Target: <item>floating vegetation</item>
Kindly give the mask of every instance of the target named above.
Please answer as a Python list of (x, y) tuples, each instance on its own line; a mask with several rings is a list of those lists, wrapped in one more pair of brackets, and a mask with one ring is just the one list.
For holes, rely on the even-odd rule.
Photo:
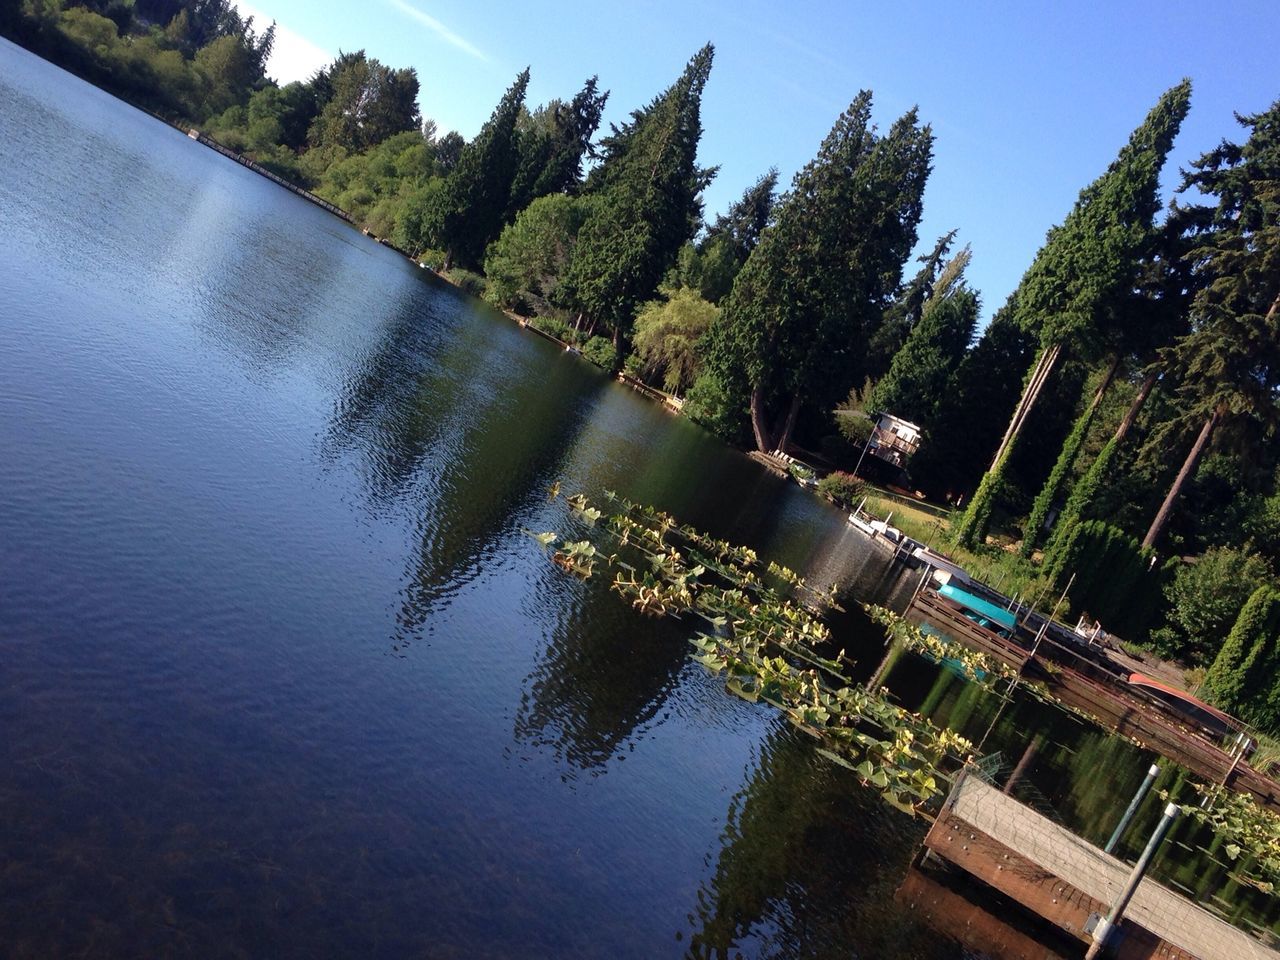
[(1017, 680), (1018, 672), (1007, 664), (983, 652), (971, 649), (947, 637), (925, 631), (896, 613), (876, 604), (864, 604), (863, 608), (871, 619), (884, 627), (891, 640), (899, 642), (908, 650), (936, 663), (948, 661), (957, 665), (967, 679), (993, 689), (997, 680)]
[[(1280, 816), (1263, 809), (1249, 796), (1235, 792), (1217, 784), (1193, 784), (1204, 800), (1203, 804), (1180, 804), (1182, 814), (1209, 826), (1224, 843), (1222, 849), (1232, 861), (1240, 861), (1242, 869), (1235, 874), (1236, 880), (1270, 894), (1280, 880)], [(1171, 799), (1166, 791), (1159, 792), (1167, 803)]]
[[(832, 653), (830, 631), (820, 616), (835, 605), (834, 593), (815, 590), (793, 571), (773, 562), (763, 565), (754, 551), (709, 536), (659, 511), (607, 493), (612, 512), (606, 514), (580, 494), (564, 498), (573, 517), (584, 523), (596, 540), (573, 541), (553, 533), (529, 533), (550, 552), (556, 566), (585, 580), (594, 574), (597, 562), (612, 573), (611, 587), (639, 613), (652, 616), (697, 616), (707, 625), (692, 635), (693, 658), (711, 671), (725, 675), (727, 690), (747, 701), (767, 703), (782, 711), (793, 724), (818, 739), (822, 755), (849, 769), (897, 808), (911, 812), (940, 794), (939, 775), (944, 768), (957, 769), (973, 750), (966, 739), (890, 702), (882, 692), (869, 692), (847, 680), (843, 668), (852, 662), (842, 650)], [(986, 666), (969, 655), (975, 672)]]
[[(1025, 693), (1045, 703), (1072, 714), (1091, 724), (1107, 729), (1102, 721), (1085, 711), (1065, 703), (1054, 694), (1045, 683), (1030, 679), (1008, 664), (981, 651), (973, 650), (948, 637), (924, 630), (893, 611), (874, 604), (864, 604), (863, 608), (872, 620), (885, 628), (891, 642), (898, 642), (906, 649), (935, 663), (946, 662), (957, 667), (966, 679), (1002, 697), (1007, 697), (1015, 686)], [(1060, 673), (1058, 665), (1046, 660), (1038, 660), (1038, 666), (1051, 675)], [(1135, 737), (1111, 731), (1116, 736), (1120, 736), (1145, 750), (1145, 745)]]

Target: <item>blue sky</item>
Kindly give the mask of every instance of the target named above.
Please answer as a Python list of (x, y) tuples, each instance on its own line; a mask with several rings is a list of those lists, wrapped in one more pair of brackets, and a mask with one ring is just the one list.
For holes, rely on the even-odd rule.
[(422, 115), (473, 137), (519, 69), (531, 66), (530, 105), (573, 94), (592, 73), (611, 91), (606, 121), (618, 121), (670, 84), (691, 54), (708, 40), (716, 45), (715, 63), (704, 99), (701, 162), (721, 168), (705, 199), (709, 217), (722, 210), (768, 167), (777, 166), (785, 183), (811, 156), (839, 113), (863, 87), (875, 92), (875, 118), (882, 129), (915, 104), (936, 135), (935, 160), (920, 230), (921, 248), (952, 227), (974, 248), (968, 279), (982, 293), (986, 318), (1015, 287), (1049, 228), (1064, 218), (1080, 189), (1102, 171), (1163, 90), (1189, 75), (1194, 82), (1192, 108), (1165, 172), (1165, 201), (1177, 180), (1176, 169), (1226, 137), (1238, 137), (1233, 111), (1258, 112), (1280, 97), (1280, 10), (1274, 0), (1049, 3), (907, 2), (711, 3), (698, 0), (587, 4), (575, 2), (472, 3), (465, 0), (253, 0), (241, 9), (280, 24), (272, 74), (282, 81), (301, 78), (341, 50), (363, 49), (391, 66), (414, 66), (420, 75)]

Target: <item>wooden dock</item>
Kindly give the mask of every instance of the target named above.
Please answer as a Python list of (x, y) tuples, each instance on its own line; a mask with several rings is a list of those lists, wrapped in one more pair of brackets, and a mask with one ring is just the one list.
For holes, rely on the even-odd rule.
[[(968, 770), (959, 777), (924, 843), (930, 852), (1013, 899), (1081, 941), (1090, 943), (1092, 923), (1105, 913), (1128, 879), (1131, 867), (981, 779)], [(1279, 953), (1148, 877), (1140, 883), (1118, 929), (1122, 935), (1109, 954), (1119, 960), (1280, 960)]]
[[(926, 589), (915, 597), (905, 613), (908, 620), (931, 624), (955, 640), (991, 656), (1032, 679), (1043, 682), (1053, 696), (1068, 707), (1095, 720), (1101, 727), (1135, 740), (1147, 748), (1175, 762), (1204, 779), (1253, 796), (1263, 807), (1280, 812), (1280, 785), (1242, 761), (1237, 761), (1218, 745), (1195, 731), (1167, 708), (1127, 688), (1100, 667), (1078, 653), (1046, 639), (1034, 659), (1027, 648), (977, 626), (955, 606)], [(1053, 662), (1053, 670), (1044, 669), (1044, 660)]]

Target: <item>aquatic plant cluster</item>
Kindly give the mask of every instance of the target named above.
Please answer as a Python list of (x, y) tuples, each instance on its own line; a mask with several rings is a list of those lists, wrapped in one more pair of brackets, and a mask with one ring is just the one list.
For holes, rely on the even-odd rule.
[[(1193, 784), (1203, 799), (1201, 803), (1180, 804), (1182, 814), (1210, 827), (1228, 857), (1241, 865), (1235, 875), (1236, 879), (1268, 893), (1274, 892), (1275, 883), (1280, 882), (1280, 816), (1262, 808), (1251, 798), (1217, 784)], [(1160, 795), (1167, 801), (1172, 798), (1163, 790)]]
[(943, 792), (939, 781), (966, 761), (973, 749), (966, 739), (892, 703), (883, 691), (868, 691), (847, 679), (844, 666), (854, 663), (843, 650), (830, 654), (831, 634), (820, 614), (835, 604), (833, 595), (814, 589), (794, 572), (775, 563), (762, 564), (753, 550), (708, 536), (651, 507), (639, 505), (610, 492), (605, 495), (613, 512), (606, 513), (579, 494), (565, 498), (573, 519), (590, 533), (578, 541), (550, 532), (529, 534), (550, 551), (551, 562), (569, 574), (588, 580), (602, 567), (613, 573), (611, 588), (645, 616), (697, 615), (707, 626), (691, 635), (692, 658), (711, 671), (725, 675), (727, 690), (746, 701), (767, 703), (782, 711), (788, 720), (817, 739), (823, 756), (849, 769), (896, 808), (913, 813)]
[(924, 631), (898, 614), (877, 604), (864, 604), (863, 607), (873, 621), (884, 627), (890, 642), (900, 643), (906, 649), (936, 663), (948, 662), (956, 667), (968, 680), (993, 690), (998, 680), (1013, 681), (1020, 679), (1018, 672), (1007, 664), (980, 651), (971, 649), (946, 637)]

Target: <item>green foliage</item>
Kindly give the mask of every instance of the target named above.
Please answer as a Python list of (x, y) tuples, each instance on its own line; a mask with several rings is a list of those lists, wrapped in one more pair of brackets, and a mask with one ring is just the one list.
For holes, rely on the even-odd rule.
[(1263, 584), (1253, 592), (1241, 610), (1232, 629), (1205, 674), (1203, 688), (1211, 700), (1223, 709), (1273, 732), (1280, 729), (1280, 660), (1280, 593), (1273, 584)]
[[(1003, 483), (1000, 469), (994, 469), (983, 475), (978, 487), (955, 529), (954, 536), (956, 543), (968, 549), (973, 549), (985, 542), (992, 512), (998, 492)], [(1007, 453), (1003, 460), (1009, 459)]]
[(1086, 187), (1062, 224), (1050, 230), (1045, 242), (1018, 288), (1018, 319), (1026, 329), (1037, 332), (1043, 345), (1094, 338), (1109, 302), (1131, 291), (1140, 258), (1151, 239), (1153, 217), (1159, 209), (1159, 174), (1189, 108), (1191, 84), (1186, 80), (1165, 92), (1102, 176)]
[(873, 411), (890, 413), (930, 429), (937, 419), (938, 410), (949, 402), (947, 386), (968, 349), (977, 323), (980, 306), (978, 296), (963, 283), (962, 274), (971, 256), (967, 246), (943, 270), (921, 310), (920, 318), (911, 329), (902, 348), (898, 350), (886, 375), (877, 383), (869, 401)]
[(362, 50), (351, 54), (342, 54), (328, 70), (324, 79), (327, 97), (309, 133), (310, 143), (315, 146), (340, 146), (354, 153), (362, 152), (395, 134), (416, 129), (419, 124), (417, 100), (419, 82), (414, 68), (393, 69), (368, 56)]
[[(741, 198), (737, 201), (709, 227), (701, 242), (695, 247), (688, 245), (681, 251), (680, 273), (675, 284), (696, 287), (705, 300), (718, 305), (730, 293), (734, 279), (772, 220), (777, 188), (778, 173), (776, 169), (770, 169), (746, 190)], [(684, 263), (686, 250), (690, 253), (689, 264)]]
[(583, 357), (594, 364), (610, 372), (614, 371), (617, 367), (618, 361), (618, 355), (612, 340), (601, 336), (592, 336), (581, 346), (581, 352)]
[(814, 470), (802, 464), (796, 462), (788, 463), (788, 471), (793, 478), (802, 484), (808, 484), (815, 481), (816, 475)]
[(741, 393), (727, 386), (717, 374), (704, 368), (699, 374), (687, 394), (682, 412), (695, 422), (730, 443), (744, 445), (749, 442), (749, 431), (746, 427), (748, 420)]
[(579, 333), (561, 318), (553, 315), (541, 315), (530, 319), (530, 325), (567, 344), (574, 345), (579, 341)]
[(895, 705), (884, 695), (850, 683), (843, 674), (844, 652), (826, 655), (831, 633), (817, 613), (830, 599), (814, 592), (797, 574), (773, 563), (763, 565), (753, 551), (714, 539), (662, 513), (608, 494), (616, 512), (607, 515), (580, 496), (566, 499), (574, 519), (585, 524), (589, 539), (575, 542), (552, 533), (532, 534), (561, 569), (587, 580), (601, 564), (613, 573), (612, 589), (642, 615), (702, 617), (709, 627), (691, 637), (692, 658), (713, 672), (725, 675), (726, 690), (750, 702), (770, 704), (819, 741), (823, 756), (853, 771), (897, 808), (912, 813), (941, 793), (937, 775), (945, 768), (954, 769), (973, 748), (965, 739)]
[(718, 315), (719, 309), (701, 298), (695, 289), (681, 288), (669, 291), (666, 299), (648, 302), (640, 311), (635, 320), (634, 347), (643, 364), (644, 376), (651, 377), (661, 374), (664, 390), (678, 395), (694, 383), (700, 364), (698, 349), (699, 341)]
[[(1042, 349), (1055, 351), (1066, 343), (1085, 355), (1093, 349), (1102, 322), (1117, 302), (1128, 298), (1137, 279), (1141, 258), (1153, 240), (1153, 218), (1158, 209), (1159, 173), (1189, 106), (1190, 82), (1185, 80), (1165, 93), (1131, 137), (1105, 173), (1083, 190), (1063, 224), (1050, 230), (1044, 243), (1011, 299), (1018, 324), (1039, 338)], [(983, 480), (971, 501), (962, 527), (963, 543), (972, 544), (984, 538), (998, 484)], [(990, 473), (1001, 477), (1009, 462), (1008, 451), (991, 466)], [(1026, 382), (1029, 390), (1034, 390), (1029, 372)]]
[(578, 235), (578, 245), (561, 287), (565, 304), (611, 332), (627, 336), (637, 307), (652, 296), (683, 244), (692, 237), (701, 214), (700, 193), (714, 173), (697, 167), (696, 153), (702, 130), (700, 116), (701, 97), (711, 69), (714, 48), (708, 45), (695, 54), (676, 83), (646, 107), (633, 113), (630, 121), (602, 141), (603, 161), (588, 178), (586, 189), (600, 195)]
[(1057, 589), (1064, 589), (1071, 581), (1070, 598), (1072, 608), (1078, 613), (1087, 612), (1110, 632), (1135, 642), (1144, 642), (1159, 617), (1163, 602), (1163, 592), (1168, 578), (1164, 569), (1153, 566), (1154, 553), (1141, 549), (1137, 539), (1102, 521), (1089, 521), (1076, 524), (1071, 534), (1054, 553), (1045, 556), (1045, 569)]
[(860, 447), (870, 439), (875, 427), (874, 421), (860, 412), (844, 410), (836, 410), (835, 418), (837, 429), (841, 436), (852, 444)]
[(1252, 798), (1216, 784), (1202, 786), (1197, 784), (1196, 789), (1205, 797), (1205, 801), (1181, 806), (1182, 814), (1211, 828), (1216, 836), (1224, 842), (1223, 851), (1232, 861), (1239, 861), (1237, 879), (1270, 894), (1280, 879), (1280, 818), (1273, 812), (1262, 808)]
[(911, 280), (901, 286), (885, 312), (879, 327), (870, 335), (866, 360), (868, 377), (878, 381), (887, 373), (897, 352), (901, 349), (911, 331), (920, 319), (922, 311), (932, 293), (957, 232), (953, 230), (940, 237), (932, 251), (917, 259), (924, 265)]
[(448, 264), (456, 261), (465, 267), (477, 267), (483, 262), (485, 250), (502, 230), (519, 158), (516, 127), (529, 81), (529, 72), (527, 68), (516, 77), (475, 139), (466, 145), (441, 191), (433, 195), (433, 205), (422, 212), (423, 241), (442, 246), (449, 252)]
[(1035, 341), (1014, 322), (1011, 304), (999, 309), (972, 350), (963, 357), (945, 389), (946, 403), (939, 406), (927, 441), (913, 459), (911, 467), (913, 482), (936, 498), (950, 497), (972, 489), (979, 482), (1019, 397), (1024, 373), (1033, 359)]
[[(1280, 100), (1261, 115), (1237, 117), (1251, 134), (1243, 146), (1225, 141), (1193, 163), (1185, 173), (1181, 191), (1193, 188), (1216, 201), (1214, 206), (1175, 207), (1172, 217), (1185, 224), (1193, 246), (1185, 258), (1195, 268), (1196, 289), (1191, 308), (1192, 331), (1167, 352), (1167, 359), (1178, 378), (1182, 422), (1171, 425), (1175, 430), (1187, 423), (1204, 424), (1203, 437), (1211, 439), (1215, 430), (1250, 423), (1265, 437), (1280, 426), (1280, 274)], [(1189, 451), (1184, 465), (1145, 538), (1154, 544), (1162, 534), (1165, 521), (1204, 446), (1198, 441)]]
[(1029, 557), (1044, 539), (1044, 527), (1060, 491), (1066, 483), (1069, 474), (1093, 420), (1093, 407), (1087, 407), (1076, 420), (1044, 485), (1038, 493), (1023, 529), (1023, 538), (1020, 551), (1024, 557)]
[(1178, 657), (1193, 665), (1207, 663), (1215, 657), (1246, 601), (1272, 574), (1265, 559), (1248, 548), (1212, 548), (1192, 563), (1180, 567), (1165, 592), (1169, 606), (1165, 625), (1152, 634), (1153, 645), (1162, 654)]
[(609, 92), (599, 92), (597, 77), (592, 76), (569, 104), (554, 100), (530, 114), (522, 113), (517, 125), (519, 159), (509, 195), (505, 220), (509, 223), (534, 200), (540, 197), (564, 192), (575, 193), (582, 179), (582, 161), (591, 149), (591, 140), (599, 124)]
[(549, 313), (557, 284), (571, 259), (578, 233), (592, 203), (589, 198), (573, 198), (563, 194), (552, 194), (535, 200), (507, 227), (488, 249), (485, 261), (485, 272), (490, 281), (489, 298), (493, 303), (526, 315)]
[(486, 280), (484, 276), (461, 268), (456, 267), (444, 273), (445, 277), (465, 292), (473, 296), (484, 297), (486, 286)]
[(854, 506), (861, 497), (865, 489), (865, 483), (859, 478), (854, 475), (840, 471), (833, 471), (818, 481), (817, 488), (819, 493), (830, 498), (843, 506)]
[(779, 415), (807, 402), (827, 411), (863, 378), (862, 361), (867, 339), (897, 286), (901, 268), (915, 241), (924, 185), (930, 168), (932, 133), (919, 124), (914, 109), (895, 122), (886, 136), (877, 136), (870, 122), (871, 94), (863, 91), (837, 121), (814, 160), (796, 175), (789, 193), (777, 204), (775, 225), (766, 230), (737, 277), (720, 319), (708, 337), (708, 362), (722, 383), (743, 393), (742, 407), (751, 409), (758, 448), (769, 450), (784, 442), (791, 416), (779, 425)]

